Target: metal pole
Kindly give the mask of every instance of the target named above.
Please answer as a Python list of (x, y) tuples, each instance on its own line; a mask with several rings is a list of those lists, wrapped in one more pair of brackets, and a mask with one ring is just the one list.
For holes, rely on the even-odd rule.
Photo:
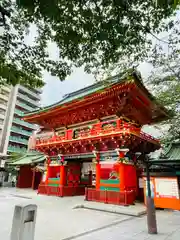
[(149, 169), (150, 165), (148, 161), (148, 158), (146, 158), (146, 176), (147, 186), (146, 184), (147, 190), (146, 199), (147, 215), (147, 219), (148, 233), (151, 234), (157, 234), (157, 228), (156, 215), (154, 203), (154, 199), (151, 190), (150, 173)]

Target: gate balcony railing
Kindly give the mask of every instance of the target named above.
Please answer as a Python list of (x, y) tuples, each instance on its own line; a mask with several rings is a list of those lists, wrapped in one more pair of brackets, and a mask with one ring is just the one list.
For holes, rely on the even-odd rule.
[(159, 142), (159, 141), (148, 134), (145, 133), (141, 131), (141, 128), (137, 127), (133, 124), (127, 123), (123, 123), (121, 119), (111, 121), (107, 122), (102, 122), (95, 124), (90, 125), (92, 126), (87, 126), (81, 129), (74, 129), (76, 130), (71, 129), (65, 130), (61, 136), (57, 136), (55, 132), (53, 136), (47, 136), (47, 139), (45, 135), (43, 138), (39, 138), (37, 134), (36, 141), (36, 146), (48, 145), (49, 144), (60, 143), (74, 141), (84, 139), (89, 139), (93, 138), (106, 136), (110, 135), (114, 136), (120, 134), (133, 134), (138, 136), (148, 141), (154, 141)]

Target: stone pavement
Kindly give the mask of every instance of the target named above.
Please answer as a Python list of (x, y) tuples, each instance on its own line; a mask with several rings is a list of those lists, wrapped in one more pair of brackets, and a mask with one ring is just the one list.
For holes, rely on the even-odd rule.
[(110, 213), (121, 214), (132, 216), (136, 216), (136, 217), (144, 215), (146, 213), (146, 209), (145, 205), (138, 203), (134, 204), (136, 205), (125, 206), (127, 207), (123, 206), (109, 204), (105, 204), (96, 202), (88, 201), (83, 201), (83, 203), (75, 206), (75, 208), (82, 208), (92, 210), (101, 211)]
[(106, 240), (139, 240), (143, 239), (152, 240), (180, 240), (180, 212), (164, 211), (158, 211), (157, 214), (159, 234), (154, 236), (147, 234), (146, 221), (146, 216), (140, 217), (135, 217), (90, 210), (84, 209), (73, 209), (74, 206), (82, 203), (83, 197), (75, 197), (59, 198), (47, 196), (38, 196), (34, 191), (26, 190), (6, 189), (0, 188), (0, 239), (9, 240), (11, 228), (14, 206), (21, 202), (31, 203), (36, 203), (38, 206), (35, 240), (67, 240), (69, 239), (86, 240), (90, 239), (95, 240), (101, 239)]
[(42, 196), (38, 195), (32, 191), (25, 190), (5, 189), (0, 189), (0, 235), (0, 239), (5, 240), (9, 240), (13, 215), (14, 206), (22, 202), (30, 203), (34, 203), (38, 205), (37, 219), (36, 223), (36, 227), (35, 240), (60, 240), (65, 239), (73, 235), (74, 236), (84, 232), (110, 225), (115, 222), (120, 222), (130, 217), (126, 216), (119, 216), (116, 214), (109, 214), (101, 212), (97, 212), (83, 209), (73, 209), (74, 206), (84, 199), (81, 197), (73, 197), (61, 198), (46, 196)]
[(96, 231), (85, 234), (72, 238), (67, 238), (66, 240), (70, 239), (85, 240), (91, 240), (89, 239), (98, 240), (102, 239), (109, 240), (179, 240), (180, 238), (180, 213), (176, 212), (158, 211), (157, 214), (158, 230), (158, 234), (156, 235), (148, 235), (147, 233), (146, 216), (144, 216), (140, 218), (132, 218), (122, 222), (118, 224), (114, 224), (114, 225), (108, 228), (100, 229)]

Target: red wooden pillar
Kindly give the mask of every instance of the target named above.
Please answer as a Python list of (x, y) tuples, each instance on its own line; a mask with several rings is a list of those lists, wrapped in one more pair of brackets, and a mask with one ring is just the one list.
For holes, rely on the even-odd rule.
[(119, 173), (120, 187), (120, 191), (124, 191), (125, 189), (125, 180), (124, 171), (125, 167), (124, 169), (124, 163), (120, 163), (119, 166)]
[(65, 181), (64, 182), (65, 174), (65, 167), (66, 166), (62, 165), (60, 167), (60, 186), (63, 186)]
[(64, 195), (64, 188), (63, 187), (65, 183), (65, 171), (64, 160), (64, 156), (61, 156), (61, 160), (60, 173), (60, 180), (59, 185), (60, 183), (59, 188), (59, 196), (63, 197)]
[(64, 160), (64, 156), (61, 156), (61, 160), (60, 173), (60, 186), (63, 186), (65, 182), (65, 171)]
[(18, 173), (17, 181), (16, 186), (18, 189), (20, 187), (20, 183), (21, 179), (20, 178), (21, 172), (21, 168), (20, 166)]
[(89, 180), (88, 185), (90, 185), (91, 187), (92, 183), (92, 171), (89, 171)]
[(99, 190), (100, 188), (100, 168), (101, 170), (100, 163), (100, 153), (96, 152), (98, 153), (94, 153), (96, 154), (96, 189)]
[(47, 164), (47, 169), (46, 176), (45, 185), (48, 185), (49, 173), (49, 169), (50, 159), (48, 157)]
[[(122, 162), (120, 162), (119, 165), (119, 179), (120, 183), (119, 188), (120, 186), (120, 191), (124, 191), (125, 189), (125, 173), (124, 175), (125, 168), (125, 164)], [(125, 156), (124, 152), (119, 151), (119, 160), (124, 158), (124, 154)]]
[(32, 180), (32, 184), (31, 188), (34, 189), (35, 177), (35, 169), (32, 169), (33, 173)]
[(99, 190), (100, 188), (100, 165), (99, 161), (96, 165), (96, 189)]

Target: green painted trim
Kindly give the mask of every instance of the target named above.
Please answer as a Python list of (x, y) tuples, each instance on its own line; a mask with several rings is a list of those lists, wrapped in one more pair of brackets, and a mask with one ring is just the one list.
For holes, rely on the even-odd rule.
[(118, 188), (111, 187), (113, 188), (109, 187), (106, 187), (102, 186), (101, 185), (100, 190), (105, 191), (105, 190), (108, 191), (112, 191), (119, 192), (121, 190)]
[(81, 180), (83, 181), (84, 180), (88, 180), (89, 179), (88, 175), (87, 177), (82, 177)]
[(48, 178), (48, 180), (55, 181), (59, 181), (61, 179), (59, 178)]
[(119, 184), (120, 182), (120, 180), (118, 179), (110, 179), (106, 180), (102, 179), (101, 178), (100, 183), (109, 184)]
[(48, 184), (48, 186), (57, 187), (61, 185), (58, 184)]

